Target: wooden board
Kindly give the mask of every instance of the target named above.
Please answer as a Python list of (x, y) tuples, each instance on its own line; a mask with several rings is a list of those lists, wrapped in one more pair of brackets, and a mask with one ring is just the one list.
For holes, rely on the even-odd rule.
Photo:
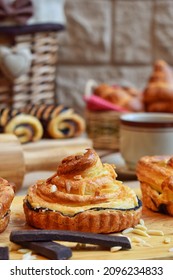
[[(132, 249), (128, 250), (122, 250), (114, 253), (100, 247), (88, 245), (84, 248), (77, 249), (75, 243), (62, 243), (71, 247), (73, 254), (71, 260), (107, 260), (142, 259), (173, 259), (173, 252), (169, 252), (169, 248), (173, 247), (173, 217), (168, 216), (152, 212), (144, 208), (142, 218), (143, 218), (148, 229), (158, 229), (164, 231), (164, 236), (160, 236), (142, 237), (138, 235), (130, 233), (127, 235), (130, 237), (135, 236), (141, 238), (151, 245), (151, 247), (138, 246), (139, 244), (132, 242)], [(11, 211), (12, 209), (11, 220), (7, 229), (2, 233), (0, 235), (0, 244), (3, 243), (8, 244), (12, 250), (10, 253), (10, 259), (17, 260), (22, 259), (23, 255), (17, 251), (20, 247), (16, 244), (10, 243), (9, 238), (10, 233), (12, 230), (33, 229), (26, 224), (22, 205), (23, 197), (19, 196), (16, 196), (12, 204)], [(164, 240), (168, 236), (171, 240), (170, 244), (164, 244)], [(35, 255), (37, 259), (46, 259), (39, 255)]]
[(26, 144), (22, 144), (23, 150), (26, 151), (37, 152), (38, 150), (53, 149), (51, 148), (62, 147), (60, 148), (67, 147), (77, 147), (81, 145), (92, 145), (92, 140), (88, 138), (85, 135), (83, 136), (73, 138), (65, 139), (42, 139), (36, 142), (31, 142)]

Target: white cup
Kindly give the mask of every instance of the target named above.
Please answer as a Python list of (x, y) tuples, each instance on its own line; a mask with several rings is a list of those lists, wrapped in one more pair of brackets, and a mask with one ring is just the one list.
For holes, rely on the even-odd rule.
[(131, 170), (135, 170), (137, 162), (140, 158), (144, 156), (161, 155), (173, 155), (173, 114), (169, 113), (129, 113), (121, 115), (120, 120), (120, 151), (123, 158), (127, 166)]

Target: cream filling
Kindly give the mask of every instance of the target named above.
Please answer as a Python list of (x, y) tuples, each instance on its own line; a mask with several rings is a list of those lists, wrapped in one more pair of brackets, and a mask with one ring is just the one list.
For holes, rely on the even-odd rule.
[(166, 190), (162, 190), (161, 194), (156, 188), (155, 188), (151, 185), (149, 185), (150, 188), (157, 193), (157, 196), (159, 200), (160, 205), (162, 203), (164, 203), (173, 202), (173, 192), (167, 188)]
[(92, 208), (115, 208), (127, 210), (126, 209), (134, 208), (139, 205), (138, 204), (138, 200), (134, 191), (127, 187), (125, 197), (120, 198), (113, 200), (113, 199), (109, 201), (101, 203), (84, 205), (85, 206), (77, 206), (65, 205), (57, 203), (51, 203), (46, 201), (39, 197), (34, 193), (31, 195), (30, 193), (27, 198), (29, 202), (34, 209), (44, 208), (49, 209), (53, 211), (57, 211), (62, 213), (65, 215), (74, 215), (74, 214), (88, 210)]

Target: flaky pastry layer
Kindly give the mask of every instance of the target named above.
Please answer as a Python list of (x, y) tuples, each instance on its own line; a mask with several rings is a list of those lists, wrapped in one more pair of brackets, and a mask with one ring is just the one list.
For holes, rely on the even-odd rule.
[(166, 213), (173, 216), (173, 157), (169, 156), (145, 156), (140, 159), (137, 165), (136, 173), (141, 187), (143, 204), (152, 210)]
[[(86, 230), (87, 232), (87, 224), (91, 224), (91, 217), (93, 220), (99, 219), (101, 224), (102, 217), (108, 219), (108, 216), (119, 217), (122, 210), (124, 218), (127, 214), (127, 218), (132, 220), (127, 222), (133, 224), (139, 216), (139, 214), (133, 218), (136, 209), (141, 208), (141, 206), (137, 197), (133, 190), (116, 179), (116, 174), (112, 165), (106, 164), (102, 164), (97, 154), (92, 150), (88, 150), (85, 154), (79, 155), (71, 156), (63, 160), (59, 166), (56, 173), (46, 180), (40, 180), (34, 185), (29, 188), (28, 193), (25, 199), (24, 206), (26, 216), (29, 223), (34, 226), (44, 228), (62, 228), (62, 223), (64, 228), (73, 227), (72, 225), (66, 225), (66, 223), (74, 224), (75, 230), (78, 226), (82, 231), (86, 231), (81, 225), (76, 225), (77, 221), (81, 224), (83, 224), (82, 220), (85, 219), (86, 223)], [(98, 227), (95, 227), (94, 232), (111, 232), (113, 227), (109, 225), (109, 228), (102, 230)], [(41, 222), (45, 216), (50, 217), (50, 225), (48, 226), (47, 222)], [(40, 216), (39, 221), (36, 222), (36, 216)], [(99, 222), (97, 221), (97, 226)]]
[(11, 184), (6, 180), (0, 177), (0, 232), (3, 232), (7, 226), (9, 222), (10, 216), (10, 208), (12, 201), (14, 197), (14, 192), (13, 185)]

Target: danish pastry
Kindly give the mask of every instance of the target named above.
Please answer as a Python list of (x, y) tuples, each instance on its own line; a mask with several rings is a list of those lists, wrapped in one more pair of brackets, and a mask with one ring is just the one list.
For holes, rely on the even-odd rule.
[(103, 233), (118, 232), (126, 228), (136, 225), (139, 221), (141, 214), (142, 206), (140, 201), (133, 190), (116, 179), (117, 175), (112, 165), (108, 164), (103, 164), (95, 151), (89, 148), (85, 153), (70, 156), (64, 159), (58, 167), (56, 173), (46, 180), (40, 180), (30, 187), (24, 201), (24, 210), (27, 222), (32, 226), (37, 228), (48, 229), (73, 230), (88, 232)]
[(3, 232), (6, 228), (9, 222), (10, 218), (10, 207), (14, 197), (14, 189), (12, 184), (11, 184), (6, 180), (0, 177), (0, 233)]
[(140, 183), (142, 194), (142, 198), (143, 204), (150, 209), (157, 212), (161, 212), (173, 216), (173, 157), (169, 156), (144, 156), (138, 162), (136, 171), (138, 179)]
[(75, 111), (71, 108), (66, 107), (63, 105), (51, 105), (44, 104), (40, 105), (31, 105), (24, 108), (24, 112), (33, 116), (37, 117), (43, 125), (45, 137), (50, 136), (48, 137), (58, 139), (65, 138), (69, 138), (78, 136), (82, 134), (85, 130), (85, 122), (83, 118), (81, 116), (74, 112)]

